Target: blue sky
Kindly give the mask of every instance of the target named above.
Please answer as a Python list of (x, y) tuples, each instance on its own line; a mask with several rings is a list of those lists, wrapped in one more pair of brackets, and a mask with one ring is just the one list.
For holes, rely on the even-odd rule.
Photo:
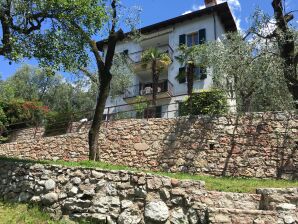
[[(134, 6), (136, 5), (142, 7), (141, 18), (141, 26), (145, 26), (171, 18), (178, 16), (184, 13), (199, 9), (200, 7), (204, 5), (204, 0), (122, 0), (122, 3), (127, 6)], [(250, 17), (257, 7), (272, 15), (272, 11), (271, 4), (272, 0), (227, 0), (241, 29), (245, 31), (249, 26), (248, 22)], [(0, 73), (3, 79), (8, 77), (16, 71), (21, 65), (21, 63), (9, 65), (9, 62), (0, 56)], [(297, 10), (298, 8), (297, 0), (286, 0), (287, 11), (293, 10)], [(294, 22), (296, 26), (298, 23), (298, 15), (296, 12)], [(33, 61), (25, 61), (22, 63), (37, 64)], [(218, 0), (219, 2), (224, 0)]]

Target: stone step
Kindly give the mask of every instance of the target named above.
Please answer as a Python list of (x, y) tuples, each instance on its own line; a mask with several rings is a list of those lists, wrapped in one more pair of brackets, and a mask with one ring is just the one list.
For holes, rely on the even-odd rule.
[(228, 192), (204, 191), (206, 192), (200, 194), (194, 195), (194, 204), (198, 207), (207, 207), (218, 208), (237, 209), (241, 209), (256, 210), (260, 209), (261, 195), (257, 194), (234, 193)]
[(251, 210), (249, 209), (238, 209), (216, 208), (208, 208), (207, 212), (207, 216), (205, 222), (209, 224), (260, 224), (264, 224), (285, 223), (283, 222), (279, 222), (278, 214), (274, 211)]
[(265, 189), (257, 189), (257, 193), (263, 196), (262, 197), (261, 209), (266, 210), (276, 210), (279, 204), (283, 204), (285, 203), (295, 205), (298, 209), (298, 188), (286, 188), (282, 189), (274, 188), (269, 188)]

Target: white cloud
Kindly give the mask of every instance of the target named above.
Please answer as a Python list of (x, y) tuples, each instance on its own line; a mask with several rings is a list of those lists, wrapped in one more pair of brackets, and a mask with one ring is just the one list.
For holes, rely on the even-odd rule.
[(186, 11), (183, 13), (181, 14), (183, 15), (188, 14), (194, 11), (205, 8), (205, 5), (198, 5), (194, 4), (191, 9)]
[(218, 2), (219, 4), (224, 2), (228, 2), (229, 5), (232, 11), (241, 11), (241, 5), (239, 1), (240, 0), (218, 0)]
[[(237, 27), (240, 31), (241, 30), (240, 23), (241, 23), (241, 19), (239, 18), (237, 18), (236, 14), (237, 12), (241, 12), (241, 5), (239, 0), (217, 0), (218, 4), (225, 2), (229, 2), (228, 3), (231, 9), (233, 15), (236, 22)], [(194, 4), (190, 10), (185, 11), (182, 15), (184, 15), (200, 9), (204, 9), (205, 7), (205, 5), (198, 5)]]

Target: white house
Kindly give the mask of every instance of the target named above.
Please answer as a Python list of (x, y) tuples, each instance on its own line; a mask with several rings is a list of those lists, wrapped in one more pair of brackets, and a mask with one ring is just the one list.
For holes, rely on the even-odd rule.
[[(106, 104), (105, 114), (112, 114), (117, 112), (135, 110), (131, 104), (135, 103), (138, 96), (142, 96), (152, 99), (152, 79), (151, 70), (143, 68), (140, 63), (142, 52), (147, 49), (152, 47), (157, 48), (161, 51), (169, 53), (173, 61), (159, 78), (160, 82), (158, 91), (156, 108), (147, 109), (144, 114), (145, 117), (174, 117), (178, 115), (178, 106), (177, 102), (182, 101), (187, 96), (187, 85), (184, 80), (176, 81), (177, 74), (183, 69), (181, 65), (175, 58), (179, 54), (178, 49), (180, 44), (185, 44), (189, 46), (202, 43), (205, 41), (213, 41), (220, 40), (225, 33), (237, 30), (233, 16), (227, 3), (217, 4), (216, 0), (205, 0), (205, 8), (142, 28), (141, 27), (140, 32), (142, 37), (140, 42), (133, 41), (127, 38), (117, 44), (116, 49), (117, 53), (125, 52), (132, 61), (136, 75), (132, 86), (128, 88), (125, 94), (114, 99), (109, 98)], [(211, 75), (198, 68), (196, 74), (196, 79), (194, 85), (194, 90), (201, 90), (210, 88), (212, 84), (212, 79)], [(97, 43), (104, 46), (104, 40)], [(133, 116), (134, 112), (127, 112)]]

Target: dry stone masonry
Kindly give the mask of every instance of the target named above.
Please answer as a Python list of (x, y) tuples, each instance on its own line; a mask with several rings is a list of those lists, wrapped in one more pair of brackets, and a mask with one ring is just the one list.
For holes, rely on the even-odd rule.
[[(241, 116), (233, 115), (228, 115), (224, 117), (187, 117), (172, 119), (127, 120), (115, 121), (104, 124), (99, 141), (100, 153), (102, 161), (144, 169), (178, 172), (201, 173), (219, 176), (220, 175), (265, 178), (271, 178), (298, 179), (298, 115), (287, 113), (253, 113)], [(41, 129), (29, 129), (15, 135), (15, 142), (0, 145), (0, 156), (14, 157), (30, 159), (61, 160), (68, 160), (75, 161), (88, 159), (88, 150), (87, 135), (88, 125), (74, 123), (69, 134), (51, 137), (43, 137)]]
[(0, 197), (5, 200), (36, 203), (55, 218), (74, 219), (72, 220), (85, 219), (90, 220), (94, 223), (143, 224), (221, 224), (225, 223), (240, 224), (296, 224), (298, 220), (298, 188), (284, 189), (259, 189), (257, 194), (249, 194), (231, 193), (207, 191), (204, 187), (204, 182), (200, 181), (178, 180), (160, 176), (126, 171), (111, 171), (96, 169), (73, 167), (68, 167), (17, 162), (0, 161)]

